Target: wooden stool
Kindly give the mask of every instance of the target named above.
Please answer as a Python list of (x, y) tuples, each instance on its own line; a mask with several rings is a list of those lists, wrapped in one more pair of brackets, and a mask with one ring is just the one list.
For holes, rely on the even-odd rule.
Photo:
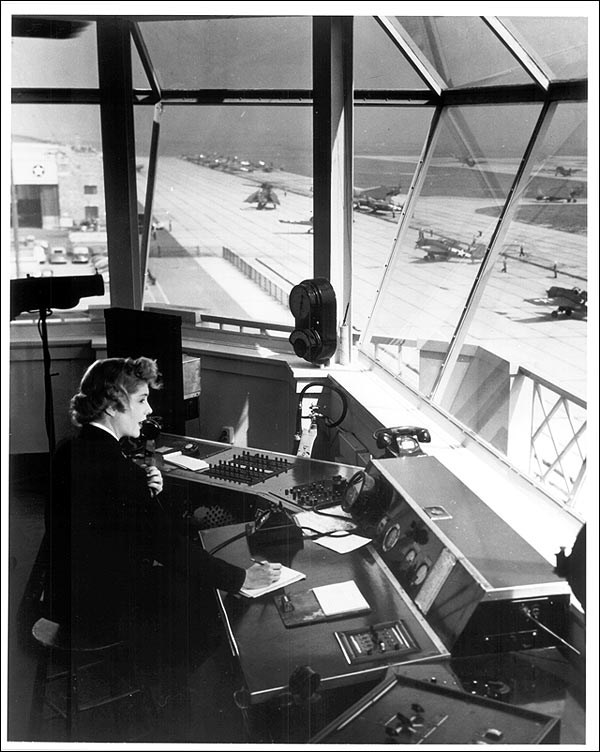
[[(72, 638), (59, 624), (41, 617), (33, 625), (32, 636), (41, 649), (36, 671), (30, 718), (30, 731), (33, 740), (37, 740), (41, 729), (44, 705), (48, 705), (59, 715), (65, 719), (67, 740), (77, 740), (77, 725), (79, 713), (114, 703), (115, 723), (119, 730), (121, 720), (118, 712), (117, 701), (139, 695), (148, 700), (148, 709), (154, 719), (156, 713), (150, 693), (138, 682), (133, 662), (129, 660), (119, 663), (120, 671), (115, 670), (116, 658), (127, 650), (126, 642), (120, 641), (103, 643), (87, 641), (81, 638)], [(82, 671), (103, 664), (109, 666), (110, 696), (82, 705), (79, 694), (80, 675)], [(61, 678), (66, 678), (66, 706), (63, 710), (46, 697), (47, 684)], [(67, 669), (49, 675), (50, 664), (54, 651), (66, 659)], [(123, 678), (123, 664), (127, 675), (127, 688), (123, 692), (118, 679)]]

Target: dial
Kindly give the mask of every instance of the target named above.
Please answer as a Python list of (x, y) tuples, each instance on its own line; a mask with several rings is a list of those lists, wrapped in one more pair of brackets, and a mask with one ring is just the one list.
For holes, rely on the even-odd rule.
[(428, 573), (429, 569), (428, 564), (422, 563), (416, 570), (413, 579), (412, 584), (417, 585), (421, 585), (424, 581)]
[(289, 306), (290, 310), (296, 319), (306, 319), (310, 315), (311, 307), (311, 303), (309, 295), (306, 289), (303, 285), (297, 285), (292, 288), (289, 297)]
[(401, 529), (399, 524), (397, 522), (387, 530), (382, 545), (384, 551), (386, 552), (392, 549), (397, 543), (400, 537)]

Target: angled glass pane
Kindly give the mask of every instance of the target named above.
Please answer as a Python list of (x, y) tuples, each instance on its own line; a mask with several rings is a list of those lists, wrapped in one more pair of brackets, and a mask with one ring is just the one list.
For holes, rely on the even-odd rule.
[(587, 121), (585, 104), (565, 103), (558, 105), (545, 135), (537, 146), (537, 157), (504, 241), (502, 251), (489, 280), (452, 375), (450, 387), (441, 398), (441, 405), (495, 448), (505, 453), (513, 464), (543, 484), (562, 501), (569, 501), (585, 459), (585, 412), (587, 368)]
[(132, 84), (134, 89), (147, 89), (151, 88), (150, 84), (142, 63), (134, 38), (132, 36), (131, 41), (131, 53), (132, 75)]
[(532, 79), (480, 18), (476, 16), (403, 16), (396, 18), (395, 23), (399, 24), (409, 33), (413, 40), (450, 88), (458, 88), (468, 86), (486, 86), (530, 83)]
[(355, 112), (354, 194), (353, 201), (354, 214), (353, 229), (353, 300), (352, 321), (354, 329), (362, 331), (371, 312), (397, 234), (400, 214), (423, 148), (423, 143), (428, 131), (432, 112), (430, 108), (356, 107)]
[(434, 144), (427, 158), (420, 192), (403, 222), (396, 251), (384, 278), (379, 298), (360, 346), (384, 368), (426, 396), (430, 396), (457, 324), (511, 186), (539, 110), (537, 105), (448, 107), (437, 126)]
[(500, 19), (515, 36), (522, 43), (544, 62), (555, 80), (564, 80), (586, 78), (588, 74), (588, 22), (586, 17), (543, 17), (519, 16)]
[(427, 89), (426, 83), (417, 74), (401, 52), (373, 18), (366, 16), (355, 16), (354, 21), (354, 86), (358, 89)]
[(277, 18), (223, 17), (140, 22), (139, 26), (161, 86), (167, 89), (232, 88), (312, 88), (312, 24), (310, 16)]
[[(312, 109), (307, 107), (237, 107), (165, 106), (160, 123), (159, 154), (152, 212), (153, 218), (144, 301), (193, 308), (200, 313), (290, 325), (294, 323), (287, 304), (291, 286), (312, 276), (313, 241), (312, 226)], [(145, 200), (152, 127), (153, 107), (135, 107), (138, 196), (141, 211)]]
[(81, 298), (75, 309), (82, 310), (92, 305), (109, 303), (106, 225), (102, 152), (100, 145), (100, 115), (98, 106), (12, 105), (11, 194), (10, 278), (77, 276), (93, 275), (97, 271), (104, 276), (105, 294)]
[[(71, 32), (73, 36), (63, 38), (13, 36), (11, 43), (12, 87), (53, 87), (98, 88), (98, 80), (96, 23), (92, 21), (82, 24), (78, 21), (73, 24)], [(26, 33), (52, 34), (52, 26), (42, 25), (37, 31), (34, 20), (31, 27), (28, 25)], [(68, 20), (64, 20), (64, 24), (68, 25)]]

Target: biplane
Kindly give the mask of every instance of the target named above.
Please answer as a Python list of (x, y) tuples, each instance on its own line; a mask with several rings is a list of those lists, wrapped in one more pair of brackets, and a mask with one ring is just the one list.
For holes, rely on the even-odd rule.
[(245, 199), (245, 202), (257, 204), (256, 209), (261, 210), (267, 208), (267, 204), (271, 204), (273, 209), (276, 209), (280, 202), (279, 198), (273, 189), (273, 186), (269, 183), (263, 183), (260, 188)]
[(553, 286), (546, 291), (548, 301), (558, 307), (550, 313), (553, 318), (557, 318), (561, 315), (569, 317), (576, 313), (582, 317), (587, 317), (587, 291), (581, 289), (577, 287), (568, 288)]

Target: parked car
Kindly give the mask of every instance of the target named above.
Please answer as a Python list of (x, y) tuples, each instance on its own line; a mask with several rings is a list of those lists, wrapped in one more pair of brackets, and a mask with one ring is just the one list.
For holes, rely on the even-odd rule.
[(94, 218), (89, 219), (85, 219), (79, 223), (79, 229), (83, 231), (96, 231), (98, 228), (98, 220)]
[(75, 246), (72, 251), (72, 263), (89, 263), (90, 259), (90, 249), (86, 246)]
[(66, 248), (62, 246), (54, 246), (50, 248), (49, 257), (49, 262), (52, 264), (63, 264), (67, 263), (67, 257)]

